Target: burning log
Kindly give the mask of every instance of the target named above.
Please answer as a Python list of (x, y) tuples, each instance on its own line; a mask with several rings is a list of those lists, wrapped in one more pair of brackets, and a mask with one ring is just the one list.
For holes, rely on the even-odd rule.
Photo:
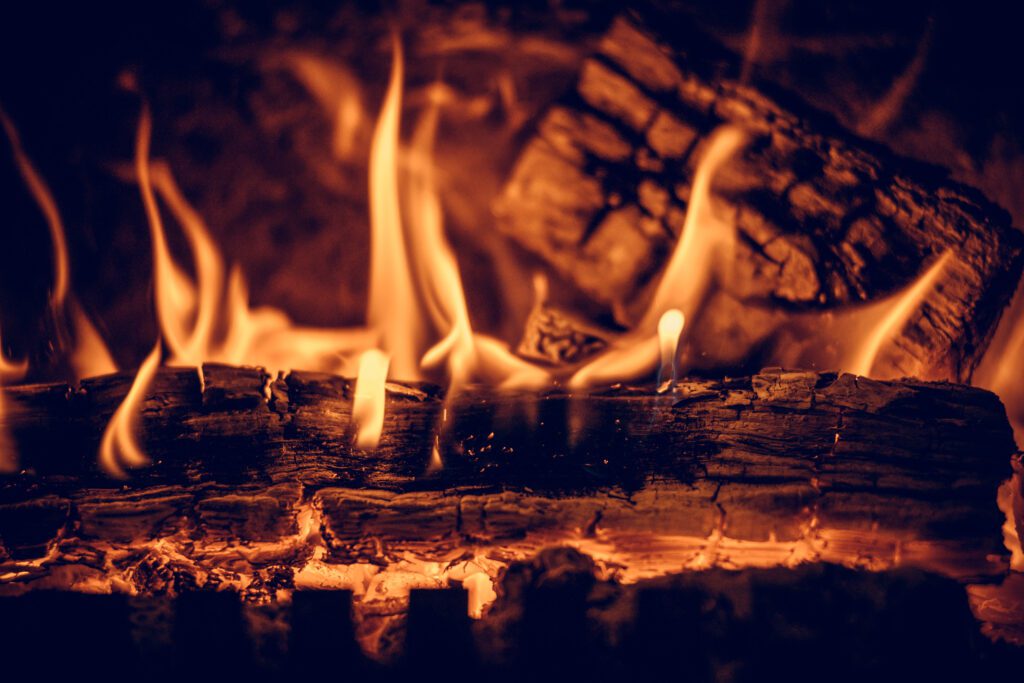
[[(583, 66), (575, 90), (551, 107), (519, 157), (496, 208), (501, 229), (626, 325), (633, 325), (646, 304), (691, 204), (695, 170), (709, 147), (708, 134), (723, 123), (738, 126), (752, 138), (744, 152), (717, 172), (712, 190), (715, 213), (726, 216), (738, 231), (730, 274), (701, 310), (701, 320), (691, 327), (696, 367), (735, 367), (761, 350), (763, 361), (807, 365), (777, 348), (787, 325), (806, 323), (806, 315), (879, 300), (915, 280), (936, 257), (949, 251), (952, 255), (914, 313), (884, 351), (878, 375), (968, 381), (1019, 281), (1024, 262), (1021, 235), (1011, 228), (1009, 216), (974, 190), (951, 182), (942, 170), (913, 163), (858, 138), (787, 98), (774, 98), (729, 76), (737, 71), (729, 56), (696, 32), (671, 21), (672, 46), (656, 36), (655, 26), (633, 16), (616, 20)], [(840, 365), (819, 359), (817, 367)]]
[[(925, 566), (959, 577), (999, 572), (1000, 515), (994, 496), (1016, 448), (1002, 407), (995, 395), (970, 387), (914, 381), (884, 382), (844, 375), (768, 370), (747, 379), (681, 381), (668, 393), (624, 386), (578, 396), (559, 393), (525, 395), (466, 392), (446, 404), (434, 387), (389, 384), (383, 439), (374, 452), (352, 447), (352, 381), (340, 377), (298, 372), (273, 380), (260, 369), (207, 365), (203, 369), (169, 368), (158, 371), (142, 410), (143, 443), (153, 462), (125, 483), (111, 481), (95, 464), (102, 429), (128, 389), (129, 376), (115, 375), (83, 381), (81, 386), (38, 385), (9, 388), (5, 425), (19, 445), (22, 469), (0, 485), (1, 574), (6, 591), (82, 580), (151, 594), (246, 574), (249, 591), (319, 580), (308, 566), (383, 566), (403, 558), (442, 563), (475, 557), (516, 558), (550, 544), (578, 544), (640, 576), (718, 563), (730, 566), (789, 564), (811, 559), (880, 567), (904, 564)], [(436, 435), (443, 468), (427, 472)], [(153, 555), (177, 544), (181, 554), (153, 563)], [(231, 548), (248, 547), (243, 559)]]

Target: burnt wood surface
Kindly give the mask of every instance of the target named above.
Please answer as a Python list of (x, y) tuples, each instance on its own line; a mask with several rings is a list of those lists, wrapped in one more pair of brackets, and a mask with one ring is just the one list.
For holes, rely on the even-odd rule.
[(829, 680), (982, 680), (1019, 674), (1024, 651), (982, 638), (960, 586), (953, 581), (911, 570), (872, 573), (813, 565), (792, 570), (705, 571), (624, 585), (603, 578), (591, 559), (570, 550), (557, 550), (512, 565), (501, 579), (499, 600), (481, 621), (467, 618), (465, 590), (412, 590), (408, 616), (402, 621), (398, 654), (386, 662), (369, 660), (357, 648), (351, 616), (353, 597), (349, 591), (296, 591), (276, 605), (246, 606), (231, 592), (188, 592), (176, 599), (140, 600), (122, 596), (39, 591), (15, 598), (0, 597), (0, 653), (6, 674), (23, 680), (45, 671), (59, 678), (96, 674), (110, 681), (218, 680), (222, 674), (251, 680), (294, 680), (306, 676), (365, 681), (473, 679), (516, 682), (526, 676), (552, 681), (564, 676), (592, 681), (618, 681), (659, 676), (681, 681), (821, 680), (821, 669), (834, 668)]
[(835, 121), (771, 87), (738, 83), (736, 59), (679, 19), (631, 15), (616, 19), (581, 69), (575, 89), (548, 109), (519, 157), (496, 204), (499, 228), (622, 324), (635, 322), (683, 226), (695, 167), (703, 155), (710, 132), (726, 122), (747, 130), (751, 144), (719, 173), (714, 182), (716, 212), (737, 224), (739, 241), (732, 270), (692, 327), (691, 339), (701, 354), (694, 363), (707, 367), (732, 367), (762, 352), (762, 362), (791, 363), (776, 347), (778, 331), (809, 313), (877, 300), (910, 283), (947, 249), (954, 254), (939, 282), (882, 357), (885, 375), (966, 381), (979, 360), (1022, 275), (1022, 236), (1011, 226), (1008, 214), (974, 190), (951, 181), (944, 170), (903, 159), (842, 129)]
[[(38, 385), (7, 388), (5, 422), (20, 450), (22, 469), (0, 483), (0, 534), (8, 589), (43, 580), (68, 557), (106, 577), (96, 556), (115, 558), (140, 593), (169, 590), (183, 577), (138, 571), (146, 552), (112, 553), (158, 538), (177, 543), (200, 564), (224, 559), (196, 549), (255, 544), (265, 549), (244, 565), (288, 578), (318, 551), (331, 563), (385, 563), (406, 553), (433, 562), (473, 549), (516, 557), (563, 542), (595, 543), (646, 572), (696, 563), (701, 553), (738, 565), (822, 559), (851, 564), (921, 564), (957, 576), (999, 573), (1001, 515), (994, 502), (997, 487), (1009, 474), (1014, 445), (1002, 406), (994, 395), (972, 387), (914, 381), (882, 382), (856, 377), (768, 369), (750, 378), (682, 381), (668, 394), (646, 388), (617, 387), (585, 395), (465, 393), (449, 406), (442, 426), (443, 399), (434, 387), (389, 384), (383, 441), (377, 450), (362, 453), (351, 446), (351, 380), (299, 371), (273, 381), (260, 369), (206, 365), (201, 377), (195, 368), (162, 368), (144, 404), (142, 440), (153, 463), (119, 482), (98, 471), (95, 454), (104, 426), (127, 390), (132, 377), (122, 374), (83, 381), (82, 386)], [(440, 471), (427, 472), (435, 433), (444, 462)], [(196, 581), (195, 566), (183, 571)]]

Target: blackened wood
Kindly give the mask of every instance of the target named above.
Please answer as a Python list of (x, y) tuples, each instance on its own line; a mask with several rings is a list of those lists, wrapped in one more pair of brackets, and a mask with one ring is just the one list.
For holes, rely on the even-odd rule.
[(126, 596), (93, 595), (72, 592), (40, 590), (15, 598), (0, 599), (0, 662), (8, 680), (29, 680), (34, 677), (58, 680), (68, 680), (78, 677), (101, 677), (107, 681), (134, 681), (140, 663), (130, 634), (129, 607)]
[[(654, 679), (701, 681), (820, 680), (824, 669), (835, 668), (828, 677), (843, 681), (898, 680), (923, 676), (937, 680), (959, 680), (994, 674), (1005, 675), (1021, 663), (1021, 652), (997, 652), (982, 640), (961, 586), (955, 582), (917, 571), (859, 572), (828, 565), (734, 571), (719, 569), (686, 573), (625, 585), (601, 579), (604, 569), (574, 550), (557, 549), (511, 565), (498, 586), (499, 596), (486, 619), (475, 625), (479, 647), (495, 656), (493, 661), (524, 674), (534, 662), (521, 639), (532, 637), (523, 605), (542, 601), (556, 590), (561, 596), (574, 593), (579, 604), (573, 633), (550, 635), (554, 639), (589, 639), (588, 664), (596, 666), (599, 680), (623, 680), (622, 676)], [(572, 664), (579, 656), (567, 650), (562, 664)]]
[(356, 680), (360, 673), (366, 673), (367, 663), (356, 642), (351, 620), (352, 604), (352, 591), (330, 590), (309, 590), (293, 592), (289, 630), (287, 672), (294, 677), (310, 676), (328, 678), (338, 671), (344, 671), (349, 678)]
[(410, 594), (405, 652), (405, 664), (411, 676), (421, 675), (428, 680), (440, 681), (451, 677), (453, 669), (461, 675), (472, 676), (478, 673), (480, 663), (470, 628), (470, 619), (468, 615), (468, 595), (464, 589), (413, 589)]
[[(239, 544), (259, 546), (262, 552), (242, 564), (256, 576), (249, 589), (266, 592), (290, 587), (293, 575), (316, 553), (335, 564), (367, 562), (383, 565), (406, 554), (435, 563), (478, 547), (516, 556), (553, 542), (599, 543), (647, 572), (693, 563), (702, 554), (738, 564), (816, 559), (848, 563), (919, 564), (960, 576), (997, 572), (1002, 518), (994, 500), (1015, 448), (1002, 406), (994, 395), (976, 388), (916, 381), (880, 382), (851, 376), (768, 370), (749, 378), (683, 381), (670, 393), (658, 394), (649, 387), (620, 387), (584, 395), (465, 393), (448, 406), (448, 422), (439, 427), (444, 400), (434, 387), (389, 385), (385, 434), (377, 450), (364, 453), (351, 447), (351, 380), (301, 372), (272, 381), (259, 369), (208, 365), (201, 384), (196, 369), (161, 369), (146, 402), (142, 420), (144, 445), (154, 462), (124, 482), (109, 479), (96, 466), (96, 450), (106, 422), (129, 387), (129, 376), (96, 378), (76, 387), (50, 385), (8, 388), (5, 424), (19, 445), (23, 470), (0, 481), (0, 534), (6, 587), (58, 585), (71, 570), (101, 581), (127, 581), (141, 594), (176, 592), (218, 577), (235, 580), (238, 558), (226, 550)], [(156, 549), (138, 545), (163, 538), (189, 559), (155, 557)], [(439, 472), (427, 472), (435, 433), (445, 465)], [(112, 553), (114, 565), (99, 569), (89, 557)], [(25, 562), (54, 551), (51, 561)]]
[(175, 672), (178, 677), (187, 677), (198, 672), (208, 680), (219, 680), (236, 675), (251, 676), (255, 664), (252, 643), (243, 618), (241, 602), (236, 592), (190, 591), (181, 594), (175, 602), (174, 613), (173, 640), (175, 651)]
[(726, 122), (744, 128), (752, 139), (745, 152), (722, 169), (715, 180), (716, 212), (737, 224), (740, 244), (726, 282), (693, 323), (691, 338), (703, 355), (692, 362), (703, 367), (733, 367), (772, 342), (776, 331), (797, 312), (820, 311), (878, 299), (913, 281), (936, 257), (951, 249), (953, 256), (938, 283), (883, 358), (887, 375), (966, 381), (982, 355), (1021, 277), (1024, 239), (1011, 227), (1009, 215), (972, 189), (951, 181), (944, 170), (904, 160), (879, 146), (860, 139), (789, 95), (738, 83), (736, 61), (694, 29), (670, 17), (649, 21), (633, 15), (615, 20), (592, 56), (584, 61), (575, 89), (544, 115), (516, 163), (496, 207), (500, 229), (624, 323), (634, 322), (682, 228), (694, 173), (712, 130)]

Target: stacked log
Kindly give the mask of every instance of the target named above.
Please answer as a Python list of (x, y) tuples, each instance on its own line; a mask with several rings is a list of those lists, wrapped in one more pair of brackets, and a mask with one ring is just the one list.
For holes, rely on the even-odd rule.
[(882, 147), (860, 139), (790, 95), (738, 82), (736, 61), (696, 31), (675, 19), (628, 16), (617, 18), (582, 67), (575, 89), (549, 108), (520, 155), (496, 205), (500, 229), (623, 325), (634, 323), (683, 227), (694, 176), (712, 130), (726, 123), (741, 127), (752, 139), (746, 150), (716, 175), (713, 191), (715, 211), (737, 226), (739, 242), (731, 270), (691, 327), (695, 367), (734, 369), (761, 352), (766, 360), (790, 364), (772, 345), (792, 318), (879, 300), (914, 281), (939, 256), (950, 250), (952, 257), (935, 286), (881, 358), (883, 375), (968, 381), (1021, 277), (1024, 241), (1005, 212), (972, 189), (951, 181), (944, 170), (901, 159)]

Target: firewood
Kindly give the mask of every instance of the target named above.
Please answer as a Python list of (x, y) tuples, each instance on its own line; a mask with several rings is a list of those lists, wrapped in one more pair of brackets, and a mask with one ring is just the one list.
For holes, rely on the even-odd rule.
[[(772, 346), (776, 332), (799, 313), (827, 311), (880, 299), (913, 282), (937, 256), (951, 249), (953, 256), (935, 287), (885, 353), (886, 375), (968, 381), (1019, 281), (1024, 263), (1024, 238), (1011, 226), (1009, 215), (974, 190), (951, 181), (945, 171), (900, 158), (884, 148), (861, 139), (784, 93), (738, 82), (736, 61), (706, 38), (677, 20), (648, 21), (632, 14), (615, 20), (592, 56), (584, 61), (575, 89), (549, 108), (522, 152), (495, 207), (501, 230), (627, 326), (636, 321), (683, 226), (694, 173), (710, 132), (725, 122), (743, 128), (753, 139), (745, 151), (720, 171), (712, 186), (716, 211), (737, 225), (739, 242), (731, 271), (691, 327), (691, 339), (702, 354), (693, 361), (700, 368), (731, 367)], [(657, 32), (667, 24), (671, 41)]]
[[(8, 388), (4, 425), (19, 445), (22, 471), (0, 479), (0, 591), (27, 585), (58, 585), (72, 566), (101, 583), (116, 574), (142, 594), (176, 591), (222, 573), (253, 572), (248, 591), (287, 586), (314, 554), (330, 564), (385, 564), (400, 556), (439, 561), (477, 552), (514, 559), (549, 544), (594, 544), (634, 571), (659, 573), (705, 560), (736, 565), (822, 560), (874, 566), (921, 565), (960, 577), (1000, 572), (1000, 517), (995, 490), (1008, 475), (1015, 445), (998, 397), (978, 388), (916, 381), (882, 382), (857, 377), (768, 369), (750, 378), (680, 381), (671, 392), (658, 394), (652, 387), (617, 387), (584, 395), (465, 392), (447, 405), (448, 422), (439, 422), (445, 400), (436, 387), (389, 384), (383, 441), (370, 453), (352, 447), (351, 379), (299, 371), (273, 380), (260, 369), (207, 365), (202, 369), (161, 369), (144, 404), (141, 435), (153, 465), (136, 470), (127, 483), (109, 479), (96, 466), (96, 449), (105, 424), (127, 390), (131, 377), (119, 374), (84, 381), (80, 386), (37, 385)], [(146, 542), (182, 543), (180, 556), (155, 560)], [(440, 472), (426, 472), (436, 433), (444, 463)], [(240, 544), (261, 549), (245, 561), (227, 550)], [(106, 569), (96, 568), (94, 557), (111, 557)]]

